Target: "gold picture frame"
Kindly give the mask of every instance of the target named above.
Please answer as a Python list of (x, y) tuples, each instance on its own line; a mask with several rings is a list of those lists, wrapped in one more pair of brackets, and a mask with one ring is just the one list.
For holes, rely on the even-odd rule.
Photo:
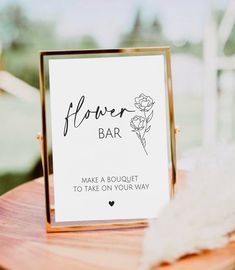
[(95, 230), (102, 230), (122, 228), (134, 228), (147, 226), (148, 220), (144, 219), (132, 220), (118, 220), (86, 222), (55, 222), (53, 200), (53, 192), (51, 192), (51, 187), (53, 190), (53, 181), (50, 175), (49, 168), (50, 166), (48, 148), (48, 122), (46, 100), (47, 79), (46, 72), (48, 60), (53, 58), (80, 57), (120, 56), (139, 55), (149, 55), (160, 54), (164, 55), (165, 63), (165, 79), (167, 92), (169, 129), (169, 141), (170, 161), (171, 165), (170, 170), (170, 197), (172, 198), (174, 194), (174, 189), (176, 182), (176, 150), (175, 135), (176, 131), (175, 127), (172, 86), (171, 72), (170, 51), (170, 47), (144, 47), (140, 48), (129, 48), (107, 49), (78, 50), (62, 51), (40, 51), (39, 73), (40, 85), (41, 106), (42, 128), (42, 134), (39, 134), (38, 138), (41, 143), (41, 156), (42, 160), (45, 186), (46, 225), (46, 231), (50, 233), (53, 232), (78, 231)]

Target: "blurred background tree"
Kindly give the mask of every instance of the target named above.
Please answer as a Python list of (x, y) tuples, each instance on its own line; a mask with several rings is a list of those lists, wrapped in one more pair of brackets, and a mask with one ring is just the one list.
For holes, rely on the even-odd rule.
[(32, 85), (38, 88), (38, 74), (37, 51), (40, 49), (45, 49), (55, 47), (57, 43), (57, 39), (53, 29), (53, 24), (48, 22), (30, 20), (26, 15), (22, 7), (18, 5), (8, 5), (0, 11), (0, 39), (2, 46), (4, 57), (5, 65), (8, 71)]
[(30, 27), (29, 21), (28, 19), (25, 15), (21, 7), (17, 5), (9, 5), (11, 6), (7, 6), (0, 11), (0, 33), (1, 39), (3, 46), (4, 49), (14, 49), (16, 50), (24, 48), (27, 44), (28, 39), (29, 41)]
[(42, 50), (57, 49), (90, 48), (97, 48), (98, 44), (92, 36), (88, 35), (78, 38), (71, 38), (63, 39), (58, 37), (55, 30), (55, 23), (51, 21), (35, 20), (29, 19), (25, 13), (24, 9), (19, 5), (8, 5), (0, 11), (0, 42), (2, 43), (5, 65), (8, 71), (32, 85), (39, 88), (38, 81), (38, 51)]

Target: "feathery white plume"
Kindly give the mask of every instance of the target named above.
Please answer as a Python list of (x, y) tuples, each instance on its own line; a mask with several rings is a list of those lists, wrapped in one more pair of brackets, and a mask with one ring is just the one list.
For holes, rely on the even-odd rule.
[(225, 245), (230, 239), (227, 234), (235, 230), (235, 146), (219, 146), (216, 150), (205, 153), (201, 153), (193, 171), (187, 176), (187, 185), (180, 191), (176, 194), (175, 199), (170, 202), (162, 211), (158, 219), (152, 222), (146, 233), (144, 243), (144, 251), (142, 269), (147, 269), (162, 262), (172, 262), (181, 257), (187, 254), (193, 254), (201, 252), (203, 250), (208, 250)]

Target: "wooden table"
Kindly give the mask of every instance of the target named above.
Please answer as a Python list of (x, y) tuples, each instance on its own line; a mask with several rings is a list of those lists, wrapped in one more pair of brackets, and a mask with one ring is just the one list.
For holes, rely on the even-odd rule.
[[(142, 245), (144, 229), (112, 231), (60, 233), (46, 234), (45, 229), (43, 183), (42, 179), (38, 179), (20, 186), (0, 197), (0, 269), (23, 269), (38, 270), (53, 269), (60, 270), (65, 269), (69, 270), (73, 269), (86, 270), (133, 270), (138, 268), (142, 252)], [(194, 270), (214, 269), (218, 270), (223, 269), (230, 270), (235, 269), (235, 243), (232, 243), (225, 248), (216, 250), (212, 252), (206, 252), (199, 256), (191, 256), (183, 259), (169, 266), (156, 267), (153, 269), (166, 270)]]

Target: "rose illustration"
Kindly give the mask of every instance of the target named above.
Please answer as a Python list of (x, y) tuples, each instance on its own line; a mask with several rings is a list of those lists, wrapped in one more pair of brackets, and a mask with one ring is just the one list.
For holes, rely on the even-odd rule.
[(153, 99), (149, 96), (147, 96), (142, 93), (142, 94), (135, 98), (135, 106), (142, 112), (143, 116), (136, 115), (131, 119), (130, 126), (131, 126), (133, 130), (132, 131), (136, 133), (137, 136), (140, 141), (143, 148), (146, 154), (147, 155), (149, 154), (148, 153), (146, 149), (146, 141), (145, 137), (146, 133), (150, 131), (151, 125), (149, 124), (153, 116), (153, 110), (149, 112), (152, 108), (154, 104), (154, 103)]
[(144, 117), (140, 116), (136, 116), (138, 115), (134, 116), (131, 120), (130, 124), (132, 128), (136, 131), (142, 130), (144, 127), (144, 121), (145, 121)]
[(141, 95), (140, 93), (139, 97), (136, 97), (135, 100), (135, 106), (139, 109), (141, 110), (139, 111), (144, 111), (146, 112), (150, 110), (153, 106), (154, 104), (153, 99), (149, 96), (147, 96), (142, 93)]

